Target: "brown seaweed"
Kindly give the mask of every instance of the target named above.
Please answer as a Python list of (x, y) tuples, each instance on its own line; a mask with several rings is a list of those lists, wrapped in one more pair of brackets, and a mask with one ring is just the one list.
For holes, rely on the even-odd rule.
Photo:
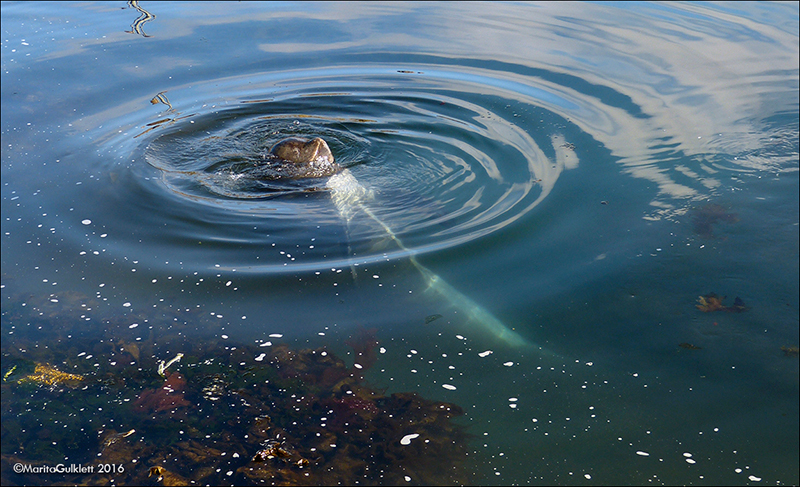
[(784, 354), (787, 357), (796, 357), (800, 356), (800, 347), (796, 346), (782, 346), (780, 349)]
[(735, 298), (733, 306), (727, 307), (722, 304), (726, 297), (727, 296), (720, 297), (714, 293), (711, 293), (704, 296), (699, 296), (698, 299), (697, 309), (704, 312), (722, 311), (735, 312), (742, 312), (748, 309), (740, 297)]
[[(363, 330), (348, 340), (360, 368), (351, 365), (324, 348), (294, 349), (279, 343), (268, 348), (186, 339), (183, 335), (137, 339), (127, 326), (133, 321), (145, 321), (148, 316), (111, 316), (93, 320), (105, 337), (91, 344), (72, 339), (67, 346), (52, 346), (47, 340), (62, 343), (75, 310), (72, 306), (61, 308), (49, 298), (26, 308), (10, 298), (4, 320), (13, 315), (15, 321), (62, 325), (45, 338), (36, 336), (38, 346), (27, 346), (25, 354), (19, 351), (26, 338), (18, 337), (14, 347), (4, 340), (4, 409), (11, 412), (24, 408), (38, 413), (19, 417), (4, 414), (3, 434), (14, 438), (14, 452), (2, 451), (3, 466), (18, 463), (48, 464), (66, 457), (86, 466), (115, 465), (123, 469), (52, 478), (24, 475), (7, 477), (4, 468), (3, 484), (33, 484), (48, 483), (141, 485), (236, 484), (330, 485), (335, 484), (406, 484), (406, 476), (421, 484), (468, 484), (471, 468), (466, 428), (451, 421), (463, 412), (456, 404), (428, 400), (412, 392), (387, 394), (367, 383), (361, 374), (380, 360), (375, 330)], [(159, 378), (157, 357), (173, 357), (178, 350), (185, 355)], [(55, 394), (45, 387), (28, 387), (29, 383), (75, 387), (66, 394)], [(71, 417), (65, 428), (46, 428), (52, 417)], [(400, 440), (411, 433), (420, 435), (412, 444), (402, 444)], [(84, 296), (71, 295), (70, 303), (88, 303)], [(47, 363), (63, 364), (73, 375), (62, 372)], [(182, 314), (180, 322), (203, 319)], [(94, 360), (85, 360), (84, 350), (98, 357)], [(26, 295), (26, 303), (37, 301)]]
[(715, 203), (709, 203), (691, 211), (691, 218), (693, 231), (701, 237), (708, 239), (714, 238), (713, 230), (715, 225), (721, 223), (734, 223), (740, 221), (737, 215), (728, 211), (725, 207)]

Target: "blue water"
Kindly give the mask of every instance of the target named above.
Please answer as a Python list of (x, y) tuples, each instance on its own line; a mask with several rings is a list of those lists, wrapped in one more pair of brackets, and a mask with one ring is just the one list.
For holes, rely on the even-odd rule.
[[(124, 3), (7, 3), (2, 4), (2, 242), (3, 360), (38, 342), (68, 367), (84, 362), (63, 350), (90, 349), (100, 340), (146, 340), (178, 334), (199, 342), (257, 344), (274, 339), (294, 347), (325, 346), (355, 361), (345, 341), (357, 330), (374, 328), (382, 350), (367, 379), (387, 391), (411, 391), (464, 408), (475, 484), (798, 484), (798, 360), (780, 349), (798, 345), (798, 7), (792, 3), (675, 4), (261, 3), (186, 4), (141, 2), (142, 11)], [(342, 207), (334, 203), (338, 193), (326, 180), (260, 187), (236, 175), (283, 136), (321, 136), (366, 193)], [(66, 308), (91, 299), (94, 309), (60, 329), (72, 342), (60, 352), (50, 331), (16, 319), (9, 307), (24, 295), (31, 303), (56, 299)], [(700, 312), (698, 298), (714, 292), (730, 307), (741, 297), (745, 312)], [(3, 455), (25, 458), (4, 430)], [(176, 326), (174, 310), (192, 310), (192, 317)], [(14, 479), (3, 459), (3, 480)]]

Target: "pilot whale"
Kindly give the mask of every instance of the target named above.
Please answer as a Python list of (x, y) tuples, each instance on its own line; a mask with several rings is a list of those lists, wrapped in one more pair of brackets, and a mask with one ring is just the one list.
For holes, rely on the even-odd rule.
[(337, 210), (348, 226), (353, 218), (360, 212), (376, 223), (397, 246), (410, 254), (410, 262), (422, 275), (427, 285), (427, 289), (440, 295), (466, 316), (469, 323), (473, 323), (486, 332), (511, 346), (520, 347), (529, 344), (522, 336), (503, 323), (489, 311), (459, 291), (438, 275), (418, 261), (414, 252), (407, 248), (394, 231), (371, 210), (367, 203), (373, 199), (373, 192), (362, 185), (349, 170), (336, 163), (327, 143), (319, 137), (310, 140), (293, 136), (274, 145), (269, 153), (269, 157), (277, 158), (289, 165), (293, 166), (293, 173), (302, 174), (313, 174), (315, 178), (329, 176), (326, 185), (331, 194), (332, 200)]

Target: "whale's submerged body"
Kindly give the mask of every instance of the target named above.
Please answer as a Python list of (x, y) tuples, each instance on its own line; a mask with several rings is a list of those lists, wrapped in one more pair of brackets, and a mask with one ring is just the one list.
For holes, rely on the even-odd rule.
[[(267, 156), (273, 164), (277, 163), (285, 166), (287, 177), (328, 177), (326, 186), (339, 213), (348, 225), (357, 213), (362, 212), (377, 224), (400, 249), (410, 252), (389, 226), (377, 217), (367, 204), (373, 197), (373, 192), (362, 185), (349, 170), (337, 164), (326, 142), (322, 138), (307, 139), (292, 137), (281, 141), (274, 145)], [(466, 315), (468, 322), (475, 324), (484, 331), (511, 346), (518, 347), (529, 344), (522, 336), (504, 324), (487, 310), (456, 289), (439, 276), (419, 262), (412, 252), (409, 260), (419, 271), (425, 279), (428, 289), (437, 293)]]

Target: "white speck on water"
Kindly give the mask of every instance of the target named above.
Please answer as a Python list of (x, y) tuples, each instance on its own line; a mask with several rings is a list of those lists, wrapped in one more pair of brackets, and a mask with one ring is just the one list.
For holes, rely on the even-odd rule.
[(480, 353), (478, 353), (479, 357), (480, 357), (484, 358), (493, 353), (493, 351), (489, 350), (485, 351)]
[(384, 354), (386, 353), (386, 349), (384, 347), (380, 347), (379, 352), (379, 353)]
[(363, 368), (362, 365), (358, 364), (359, 363), (354, 363), (354, 367), (358, 369), (362, 369)]
[(85, 219), (80, 222), (84, 225), (89, 225), (93, 222), (92, 221), (88, 219)]
[(466, 340), (466, 338), (461, 335), (455, 335), (457, 339), (462, 340)]
[(404, 479), (408, 482), (409, 482), (413, 479), (409, 476), (404, 476)]
[(129, 326), (130, 330), (131, 329), (135, 328), (139, 326), (138, 323), (134, 323), (130, 325)]
[(264, 357), (265, 359), (266, 354), (262, 353), (257, 358), (256, 356), (255, 361), (259, 361), (257, 362), (263, 361)]
[(510, 367), (514, 365), (514, 363), (512, 362), (507, 362), (502, 365), (509, 367)]
[(232, 283), (232, 281), (227, 281), (226, 286), (230, 286)]
[(518, 400), (518, 398), (514, 397), (509, 398), (509, 401), (512, 402), (517, 402)]
[(410, 434), (405, 436), (400, 440), (400, 444), (403, 445), (409, 445), (413, 439), (414, 439), (420, 436), (420, 435), (416, 433), (414, 434)]
[(448, 384), (442, 384), (442, 387), (448, 390), (456, 390), (456, 387), (452, 385)]
[(649, 454), (648, 452), (640, 451), (636, 451), (636, 454), (642, 456), (649, 456)]
[(751, 481), (757, 482), (763, 480), (759, 477), (757, 477), (753, 475), (751, 475), (747, 478)]
[(221, 335), (221, 338), (226, 339), (230, 338), (227, 336), (229, 335), (223, 335), (225, 334)]
[(587, 480), (591, 479), (591, 475), (587, 473), (588, 474), (584, 474), (584, 476)]
[(371, 276), (375, 279), (378, 279), (379, 277), (380, 276), (376, 274), (376, 275)]
[(271, 346), (273, 344), (269, 341), (267, 341), (258, 346), (263, 347)]
[(272, 338), (281, 338), (284, 336), (281, 334), (270, 334), (269, 337)]
[(686, 452), (682, 454), (684, 455), (682, 456), (689, 458), (693, 457), (692, 456), (692, 454), (687, 452)]
[(122, 306), (125, 307), (130, 307), (131, 305), (131, 303), (130, 302), (126, 302), (125, 304), (124, 302)]
[(694, 459), (690, 458), (686, 458), (685, 461), (690, 464), (694, 464), (697, 462)]

